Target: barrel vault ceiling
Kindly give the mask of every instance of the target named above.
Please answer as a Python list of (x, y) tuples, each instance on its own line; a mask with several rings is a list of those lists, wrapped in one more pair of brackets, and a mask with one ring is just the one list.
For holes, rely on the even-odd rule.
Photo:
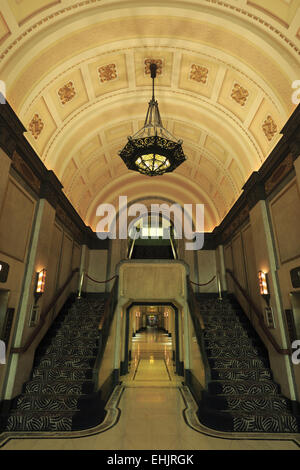
[[(251, 173), (258, 169), (280, 138), (280, 130), (296, 107), (292, 100), (292, 82), (300, 79), (300, 0), (196, 0), (184, 1), (47, 0), (0, 0), (0, 79), (5, 82), (8, 101), (26, 128), (26, 137), (48, 169), (52, 169), (63, 184), (65, 193), (86, 223), (95, 229), (97, 221), (96, 208), (100, 202), (117, 204), (119, 195), (126, 195), (129, 201), (159, 199), (185, 204), (205, 203), (205, 231), (211, 231), (221, 221), (241, 193), (242, 187)], [(156, 95), (165, 127), (183, 141), (187, 160), (172, 174), (151, 178), (129, 171), (118, 155), (130, 135), (142, 126), (151, 92), (149, 63), (152, 59), (158, 64)]]

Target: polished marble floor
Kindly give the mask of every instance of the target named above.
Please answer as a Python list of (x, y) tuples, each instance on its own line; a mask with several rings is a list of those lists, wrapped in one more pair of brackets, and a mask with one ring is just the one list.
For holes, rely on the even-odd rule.
[(267, 439), (262, 438), (254, 439), (249, 436), (236, 439), (223, 433), (218, 438), (207, 429), (202, 432), (196, 431), (189, 426), (184, 418), (184, 411), (187, 406), (182, 390), (182, 378), (174, 374), (172, 358), (172, 344), (170, 339), (167, 335), (152, 328), (140, 334), (133, 338), (132, 349), (132, 357), (130, 371), (123, 382), (122, 394), (117, 406), (120, 410), (120, 416), (116, 424), (107, 431), (85, 437), (66, 438), (11, 439), (4, 445), (3, 450), (19, 450), (23, 449), (40, 450), (136, 450), (280, 450), (300, 450), (299, 446), (293, 440)]

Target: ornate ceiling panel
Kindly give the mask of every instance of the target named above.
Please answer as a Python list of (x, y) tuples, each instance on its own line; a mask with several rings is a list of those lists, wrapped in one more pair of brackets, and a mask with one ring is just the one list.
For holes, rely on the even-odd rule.
[[(47, 167), (54, 171), (63, 184), (65, 193), (88, 225), (95, 229), (97, 223), (96, 210), (99, 203), (118, 203), (118, 195), (127, 195), (129, 201), (150, 200), (155, 197), (182, 204), (205, 203), (205, 230), (210, 231), (219, 223), (239, 196), (243, 185), (251, 173), (258, 169), (280, 138), (280, 130), (295, 108), (292, 99), (292, 82), (300, 78), (300, 6), (298, 0), (227, 0), (162, 1), (66, 0), (2, 0), (0, 7), (0, 76), (6, 85), (7, 99), (27, 129), (26, 137)], [(187, 160), (172, 174), (151, 178), (130, 172), (118, 156), (129, 136), (142, 126), (151, 92), (149, 65), (154, 60), (158, 67), (156, 94), (165, 127), (183, 141)]]

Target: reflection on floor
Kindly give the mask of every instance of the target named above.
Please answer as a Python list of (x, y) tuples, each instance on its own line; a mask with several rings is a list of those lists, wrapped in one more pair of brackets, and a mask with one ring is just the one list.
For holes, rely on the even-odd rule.
[(202, 432), (197, 432), (186, 424), (183, 412), (187, 405), (184, 400), (181, 387), (183, 378), (175, 375), (172, 358), (172, 343), (170, 338), (164, 333), (148, 327), (147, 331), (137, 334), (132, 343), (132, 360), (129, 374), (123, 378), (124, 390), (118, 405), (121, 412), (119, 421), (110, 429), (104, 432), (86, 437), (62, 439), (53, 438), (43, 439), (12, 439), (4, 446), (3, 450), (19, 450), (23, 449), (40, 450), (113, 450), (173, 450), (300, 450), (295, 442), (277, 439), (254, 439), (246, 435), (242, 438), (234, 439), (234, 434), (221, 433), (220, 437), (213, 437), (207, 429)]
[(127, 387), (177, 387), (178, 383), (182, 383), (182, 378), (175, 375), (173, 370), (172, 351), (172, 340), (167, 334), (160, 331), (153, 327), (148, 327), (145, 331), (139, 333), (132, 339), (132, 356), (130, 372), (124, 381), (124, 385)]

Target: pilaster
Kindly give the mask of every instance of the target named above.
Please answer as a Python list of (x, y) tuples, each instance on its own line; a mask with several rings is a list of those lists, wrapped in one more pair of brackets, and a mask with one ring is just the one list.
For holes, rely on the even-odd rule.
[[(36, 273), (47, 267), (51, 248), (52, 232), (55, 216), (55, 210), (45, 199), (41, 199), (38, 204), (36, 214), (35, 221), (33, 225), (30, 245), (26, 265), (22, 291), (18, 309), (14, 337), (12, 343), (12, 348), (17, 348), (21, 347), (32, 332), (32, 327), (29, 326), (29, 319), (34, 301), (34, 294), (36, 278)], [(11, 354), (8, 366), (8, 374), (6, 380), (6, 386), (4, 399), (10, 399), (21, 391), (22, 384), (27, 380), (30, 373), (33, 359), (34, 347), (23, 354)], [(39, 312), (43, 310), (43, 296), (38, 301)]]
[[(281, 300), (281, 295), (277, 272), (277, 263), (271, 223), (269, 217), (266, 200), (261, 199), (250, 209), (250, 219), (255, 257), (255, 265), (257, 273), (260, 271), (267, 272), (270, 295), (270, 307), (272, 308), (275, 322), (275, 328), (270, 331), (282, 349), (289, 349), (288, 339), (283, 318), (283, 310)], [(294, 400), (296, 399), (296, 394), (292, 371), (291, 358), (287, 355), (279, 355), (269, 343), (268, 348), (270, 361), (275, 380), (280, 383), (283, 394)], [(267, 306), (266, 302), (261, 296), (261, 311), (264, 313)]]

